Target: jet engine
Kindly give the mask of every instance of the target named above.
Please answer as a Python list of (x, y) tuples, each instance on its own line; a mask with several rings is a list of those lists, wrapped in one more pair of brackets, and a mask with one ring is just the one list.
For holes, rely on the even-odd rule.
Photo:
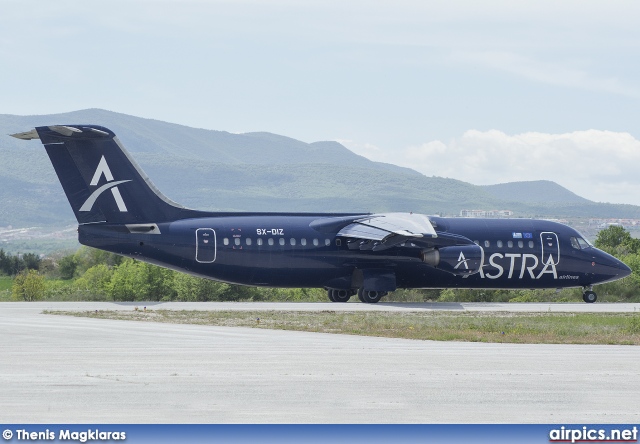
[(422, 260), (429, 265), (450, 273), (461, 276), (474, 274), (479, 272), (482, 265), (483, 255), (482, 248), (474, 244), (473, 245), (453, 246), (445, 247), (424, 251), (422, 254)]

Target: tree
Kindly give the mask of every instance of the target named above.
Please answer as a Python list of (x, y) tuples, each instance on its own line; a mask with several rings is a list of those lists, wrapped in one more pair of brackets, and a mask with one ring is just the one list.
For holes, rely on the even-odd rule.
[(125, 259), (120, 265), (115, 268), (112, 276), (107, 288), (108, 295), (114, 300), (126, 301), (143, 300), (147, 300), (148, 296), (150, 292), (150, 288), (145, 271), (144, 264), (140, 262), (129, 259)]
[(3, 249), (0, 249), (0, 273), (3, 273), (9, 275), (11, 274), (11, 260), (10, 255), (7, 255)]
[(33, 301), (41, 299), (44, 297), (46, 286), (45, 280), (43, 276), (39, 275), (37, 271), (29, 269), (26, 269), (19, 273), (15, 278), (12, 289), (12, 295), (14, 299), (18, 300)]
[(178, 273), (174, 275), (173, 283), (173, 287), (176, 293), (177, 299), (181, 301), (212, 301), (225, 300), (224, 295), (229, 293), (230, 287), (228, 284), (191, 276), (183, 273)]
[(123, 257), (109, 252), (84, 246), (75, 253), (76, 271), (77, 274), (82, 275), (85, 271), (94, 266), (100, 264), (104, 264), (110, 267), (114, 267), (120, 265), (124, 259)]
[(39, 270), (41, 262), (41, 258), (37, 255), (33, 253), (27, 253), (22, 255), (22, 260), (24, 264), (24, 268), (34, 270)]
[(74, 277), (78, 263), (75, 255), (69, 255), (61, 258), (58, 264), (58, 268), (61, 279), (68, 280)]
[(640, 249), (640, 240), (632, 238), (629, 232), (621, 226), (612, 225), (607, 228), (600, 231), (597, 236), (595, 243), (596, 247), (615, 255), (623, 255), (631, 253), (638, 253)]
[(168, 300), (172, 300), (175, 298), (176, 292), (173, 286), (174, 274), (177, 274), (177, 272), (155, 265), (147, 263), (141, 263), (142, 268), (149, 290), (149, 291), (145, 299), (148, 300), (158, 301), (162, 299)]
[(104, 264), (99, 264), (90, 268), (79, 278), (75, 281), (74, 285), (77, 290), (92, 297), (105, 297), (109, 292), (109, 286), (114, 271)]

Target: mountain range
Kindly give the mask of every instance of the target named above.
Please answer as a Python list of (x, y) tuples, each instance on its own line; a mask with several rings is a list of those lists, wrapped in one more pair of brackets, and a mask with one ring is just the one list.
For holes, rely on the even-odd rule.
[(334, 141), (305, 142), (266, 132), (235, 134), (229, 132), (200, 129), (98, 109), (88, 109), (61, 114), (30, 116), (0, 115), (0, 226), (44, 226), (72, 224), (75, 219), (40, 141), (23, 142), (7, 135), (44, 125), (65, 124), (98, 124), (112, 129), (158, 188), (170, 198), (186, 206), (199, 209), (232, 211), (361, 212), (410, 211), (428, 214), (458, 215), (461, 209), (510, 209), (519, 217), (597, 217), (640, 218), (640, 206), (590, 202), (551, 181), (520, 182), (485, 186), (478, 186), (454, 179), (425, 176), (411, 169), (369, 160), (356, 154)]

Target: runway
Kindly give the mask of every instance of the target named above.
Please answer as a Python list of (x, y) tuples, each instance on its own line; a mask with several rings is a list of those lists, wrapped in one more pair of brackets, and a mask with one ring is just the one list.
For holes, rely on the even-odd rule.
[(405, 303), (383, 302), (375, 304), (365, 304), (358, 302), (354, 299), (351, 303), (340, 303), (268, 302), (31, 302), (27, 303), (19, 302), (12, 302), (0, 303), (0, 311), (6, 306), (14, 310), (28, 310), (32, 311), (53, 310), (79, 311), (86, 310), (130, 310), (135, 307), (168, 310), (237, 311), (327, 311), (397, 311), (401, 312), (412, 311), (439, 311), (526, 312), (605, 313), (628, 312), (640, 312), (640, 303), (597, 303), (593, 304), (581, 303), (459, 303), (455, 302), (439, 303)]
[[(146, 323), (42, 315), (43, 308), (91, 310), (116, 308), (131, 311), (131, 304), (91, 303), (1, 303), (0, 308), (0, 423), (246, 423), (466, 423), (471, 422), (640, 423), (637, 400), (640, 395), (640, 349), (632, 346), (534, 345), (437, 342), (236, 328)], [(408, 304), (274, 304), (282, 309), (292, 305), (297, 309), (364, 309), (434, 309), (438, 307), (399, 307)], [(204, 309), (277, 309), (267, 304), (191, 304), (167, 303), (147, 308)], [(466, 310), (482, 310), (474, 305), (455, 304)], [(583, 307), (604, 307), (609, 304), (579, 304)], [(633, 311), (638, 304), (627, 304), (625, 311)], [(549, 304), (543, 304), (536, 310), (547, 311)]]

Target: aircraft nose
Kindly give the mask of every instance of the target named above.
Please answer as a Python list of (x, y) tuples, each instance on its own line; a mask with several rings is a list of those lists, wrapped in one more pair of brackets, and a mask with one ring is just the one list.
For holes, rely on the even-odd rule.
[(629, 276), (632, 272), (631, 268), (621, 261), (617, 260), (616, 266), (620, 271), (620, 277), (623, 278)]
[(598, 250), (598, 254), (596, 258), (594, 258), (596, 262), (603, 266), (607, 268), (607, 274), (610, 274), (612, 278), (616, 279), (620, 279), (629, 276), (633, 271), (624, 263), (618, 259), (611, 255), (600, 250)]

